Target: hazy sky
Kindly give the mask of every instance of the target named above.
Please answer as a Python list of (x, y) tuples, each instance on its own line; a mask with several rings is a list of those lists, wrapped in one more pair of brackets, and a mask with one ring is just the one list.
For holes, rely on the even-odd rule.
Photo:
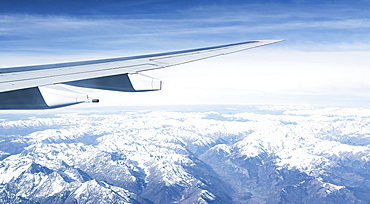
[(210, 60), (144, 73), (164, 80), (163, 91), (150, 93), (124, 93), (93, 91), (93, 95), (100, 97), (103, 105), (196, 104), (312, 104), (335, 105), (368, 105), (370, 101), (370, 1), (310, 1), (306, 0), (284, 1), (251, 1), (203, 0), (169, 1), (150, 0), (146, 1), (86, 0), (75, 1), (68, 0), (22, 0), (0, 0), (0, 67), (82, 60), (153, 53), (261, 39), (285, 39), (284, 42)]

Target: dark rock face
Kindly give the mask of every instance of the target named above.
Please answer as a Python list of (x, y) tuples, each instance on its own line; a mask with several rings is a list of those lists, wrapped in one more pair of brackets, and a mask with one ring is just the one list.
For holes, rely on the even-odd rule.
[[(140, 112), (105, 115), (92, 115), (88, 116), (75, 114), (12, 120), (3, 120), (0, 125), (5, 131), (0, 133), (0, 203), (370, 203), (370, 152), (368, 139), (370, 116), (350, 114), (348, 109), (311, 109), (287, 108), (269, 115), (268, 108), (262, 107), (264, 111), (235, 113), (231, 114), (213, 112), (209, 113), (151, 112)], [(355, 138), (367, 138), (361, 140)]]

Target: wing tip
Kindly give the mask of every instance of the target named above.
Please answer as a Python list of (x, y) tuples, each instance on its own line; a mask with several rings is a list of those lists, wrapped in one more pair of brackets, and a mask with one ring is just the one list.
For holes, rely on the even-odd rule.
[(277, 40), (257, 40), (260, 42), (264, 44), (271, 44), (281, 42), (286, 40), (284, 39), (281, 39)]

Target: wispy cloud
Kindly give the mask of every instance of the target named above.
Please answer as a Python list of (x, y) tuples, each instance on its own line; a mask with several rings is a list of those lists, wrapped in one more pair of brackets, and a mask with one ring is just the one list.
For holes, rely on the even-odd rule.
[(359, 44), (369, 41), (370, 19), (357, 10), (351, 17), (348, 13), (355, 8), (334, 6), (331, 10), (329, 6), (314, 6), (302, 7), (283, 5), (266, 4), (262, 5), (250, 4), (241, 5), (225, 5), (221, 6), (215, 5), (183, 9), (179, 8), (173, 12), (161, 14), (116, 15), (83, 16), (63, 15), (18, 15), (9, 14), (0, 16), (0, 41), (2, 50), (37, 50), (41, 49), (100, 50), (134, 49), (132, 45), (148, 50), (155, 49), (166, 49), (171, 46), (177, 49), (189, 46), (217, 43), (222, 43), (252, 39), (275, 38), (283, 38), (287, 40), (286, 44), (293, 43), (301, 47), (306, 42), (337, 44), (348, 42)]

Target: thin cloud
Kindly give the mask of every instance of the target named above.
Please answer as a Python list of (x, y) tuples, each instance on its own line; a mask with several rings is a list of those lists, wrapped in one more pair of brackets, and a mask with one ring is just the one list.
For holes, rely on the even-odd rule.
[[(275, 3), (253, 4), (246, 3), (238, 5), (232, 4), (219, 4), (191, 7), (179, 8), (166, 13), (144, 13), (129, 15), (106, 14), (97, 16), (67, 15), (1, 15), (0, 19), (2, 44), (1, 49), (22, 49), (26, 48), (33, 49), (46, 49), (95, 50), (99, 49), (104, 50), (124, 48), (129, 49), (134, 49), (130, 44), (147, 49), (159, 49), (176, 46), (175, 41), (179, 49), (184, 46), (205, 45), (217, 42), (222, 43), (252, 39), (269, 39), (278, 38), (287, 39), (286, 44), (294, 45), (305, 47), (307, 42), (315, 42), (315, 44), (343, 44), (343, 42), (350, 42), (356, 44), (364, 43), (369, 41), (370, 20), (362, 9), (356, 4), (347, 5), (341, 4), (301, 4), (294, 3), (284, 4), (275, 1)], [(20, 46), (24, 44), (24, 48)]]

